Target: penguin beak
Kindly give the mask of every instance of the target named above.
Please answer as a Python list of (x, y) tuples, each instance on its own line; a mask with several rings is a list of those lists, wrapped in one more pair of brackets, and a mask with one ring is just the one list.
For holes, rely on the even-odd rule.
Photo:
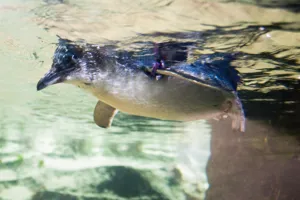
[(40, 79), (37, 85), (37, 91), (39, 91), (47, 87), (47, 86), (63, 82), (63, 75), (62, 77), (61, 73), (58, 73), (52, 70), (49, 71), (49, 72), (45, 74), (43, 78)]

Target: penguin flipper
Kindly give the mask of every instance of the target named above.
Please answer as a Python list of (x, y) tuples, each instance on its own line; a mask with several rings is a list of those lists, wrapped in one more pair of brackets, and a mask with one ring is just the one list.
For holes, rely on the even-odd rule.
[(118, 110), (115, 108), (101, 101), (98, 101), (95, 107), (94, 112), (94, 122), (100, 127), (105, 128), (109, 128), (111, 125), (115, 115), (117, 114)]

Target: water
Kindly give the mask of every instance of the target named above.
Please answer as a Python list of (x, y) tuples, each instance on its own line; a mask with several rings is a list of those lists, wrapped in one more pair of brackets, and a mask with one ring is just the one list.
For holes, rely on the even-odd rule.
[[(34, 0), (0, 0), (0, 7), (0, 84), (0, 199), (32, 199), (36, 200), (63, 199), (211, 199), (298, 199), (300, 195), (298, 189), (300, 160), (299, 135), (299, 104), (300, 28), (299, 3), (295, 1), (240, 1), (169, 1), (129, 1), (125, 0), (103, 1), (88, 0), (84, 1)], [(84, 40), (90, 43), (105, 44), (116, 44), (124, 50), (133, 48), (133, 42), (192, 42), (194, 47), (194, 57), (217, 52), (239, 52), (239, 57), (235, 64), (243, 76), (244, 83), (238, 88), (247, 115), (247, 130), (245, 134), (232, 133), (229, 121), (200, 121), (188, 123), (178, 123), (142, 118), (119, 113), (110, 129), (99, 129), (93, 122), (92, 113), (97, 100), (90, 95), (73, 86), (61, 84), (36, 93), (36, 83), (49, 68), (57, 40), (56, 35), (73, 40)]]

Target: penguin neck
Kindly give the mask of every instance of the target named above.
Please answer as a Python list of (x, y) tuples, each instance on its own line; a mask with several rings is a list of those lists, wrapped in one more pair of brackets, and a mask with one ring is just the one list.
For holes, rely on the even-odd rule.
[(149, 87), (153, 81), (140, 69), (133, 67), (128, 67), (119, 63), (114, 60), (108, 60), (103, 62), (105, 62), (105, 66), (99, 66), (96, 68), (90, 69), (88, 76), (85, 76), (85, 80), (77, 81), (73, 81), (72, 84), (87, 91), (95, 96), (100, 100), (105, 101), (105, 99), (114, 99), (131, 100), (141, 95), (146, 91), (149, 90)]

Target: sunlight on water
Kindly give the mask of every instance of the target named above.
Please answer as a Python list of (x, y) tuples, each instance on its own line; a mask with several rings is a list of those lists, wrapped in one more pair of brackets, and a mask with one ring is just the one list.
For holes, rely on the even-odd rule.
[[(15, 1), (1, 0), (0, 5), (0, 100), (0, 200), (29, 199), (35, 200), (70, 199), (154, 199), (204, 199), (206, 190), (212, 185), (222, 195), (227, 182), (221, 187), (213, 180), (219, 180), (214, 176), (225, 177), (225, 170), (234, 169), (234, 158), (252, 159), (251, 155), (234, 156), (246, 149), (240, 146), (241, 140), (245, 139), (245, 145), (251, 143), (248, 148), (266, 152), (270, 155), (275, 148), (264, 147), (270, 141), (279, 146), (277, 140), (265, 136), (267, 131), (261, 126), (251, 124), (246, 136), (232, 135), (227, 126), (214, 128), (206, 121), (179, 123), (132, 116), (121, 113), (117, 115), (111, 128), (103, 129), (96, 126), (93, 121), (93, 110), (97, 100), (89, 94), (70, 85), (63, 84), (52, 86), (40, 92), (35, 91), (37, 82), (50, 67), (58, 35), (73, 40), (83, 40), (93, 43), (115, 44), (122, 49), (136, 48), (134, 42), (192, 42), (195, 50), (189, 59), (216, 52), (243, 52), (235, 64), (244, 77), (244, 83), (240, 88), (247, 115), (272, 121), (270, 116), (291, 116), (287, 119), (297, 119), (295, 105), (300, 102), (292, 91), (296, 91), (299, 80), (300, 50), (299, 13), (288, 7), (282, 9), (269, 7), (283, 4), (266, 1), (261, 1), (260, 6), (233, 2), (223, 3), (216, 1), (168, 1), (129, 1), (115, 0), (111, 1), (45, 0)], [(282, 148), (297, 147), (288, 151), (300, 152), (294, 138), (285, 137), (286, 144), (280, 144)], [(253, 136), (248, 132), (260, 134), (262, 143), (247, 138)], [(279, 105), (284, 107), (284, 112), (278, 111), (277, 101), (282, 101)], [(208, 199), (221, 199), (220, 196), (209, 195)], [(230, 145), (237, 142), (237, 150)], [(269, 103), (266, 107), (260, 108), (265, 102)], [(221, 149), (226, 143), (230, 148)], [(211, 166), (219, 168), (215, 171), (211, 170)], [(256, 110), (249, 105), (256, 105)], [(275, 126), (276, 121), (269, 123)]]

